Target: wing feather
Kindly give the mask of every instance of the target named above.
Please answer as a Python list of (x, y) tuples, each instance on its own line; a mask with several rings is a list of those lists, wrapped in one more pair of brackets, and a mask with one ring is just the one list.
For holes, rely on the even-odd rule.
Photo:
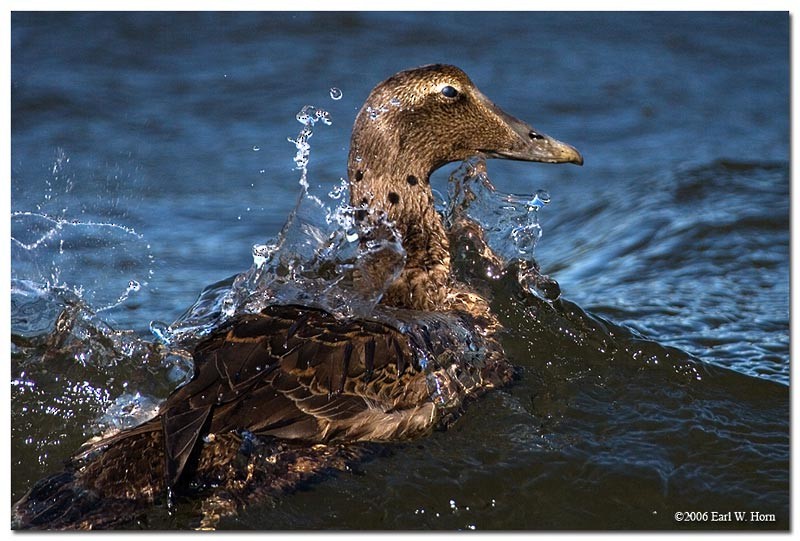
[[(322, 442), (347, 431), (348, 423), (355, 423), (370, 411), (401, 411), (424, 400), (424, 377), (405, 337), (397, 330), (387, 325), (371, 321), (342, 321), (321, 310), (292, 306), (270, 306), (261, 313), (237, 317), (195, 348), (195, 378), (171, 395), (161, 409), (168, 477), (173, 484), (179, 478), (192, 452), (207, 432), (245, 430), (261, 435)], [(397, 389), (378, 389), (368, 381), (390, 377)], [(416, 380), (410, 387), (420, 390), (409, 397), (409, 381)], [(407, 380), (400, 381), (401, 373)]]

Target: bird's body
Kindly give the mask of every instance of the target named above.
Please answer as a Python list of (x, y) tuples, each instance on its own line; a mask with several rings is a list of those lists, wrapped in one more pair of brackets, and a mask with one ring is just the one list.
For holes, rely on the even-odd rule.
[[(498, 340), (499, 325), (486, 299), (452, 277), (448, 233), (434, 207), (429, 177), (438, 166), (477, 154), (523, 160), (582, 163), (575, 149), (542, 135), (502, 111), (484, 97), (461, 70), (452, 66), (434, 65), (399, 73), (375, 87), (355, 121), (348, 164), (352, 205), (385, 214), (398, 228), (406, 255), (405, 267), (387, 290), (378, 308), (367, 319), (341, 318), (315, 308), (290, 305), (269, 306), (260, 313), (235, 316), (194, 348), (195, 374), (191, 381), (168, 396), (155, 418), (139, 426), (89, 442), (68, 463), (65, 471), (38, 482), (14, 508), (15, 527), (62, 528), (91, 528), (117, 526), (171, 493), (191, 488), (215, 487), (204, 511), (205, 521), (232, 512), (258, 495), (279, 493), (327, 468), (339, 469), (359, 452), (352, 444), (401, 440), (419, 437), (454, 420), (466, 400), (509, 382), (514, 374)], [(382, 271), (378, 260), (372, 271)]]

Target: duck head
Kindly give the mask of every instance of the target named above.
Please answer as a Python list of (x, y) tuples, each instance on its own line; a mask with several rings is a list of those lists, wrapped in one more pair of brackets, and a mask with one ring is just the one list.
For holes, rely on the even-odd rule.
[[(379, 184), (394, 184), (389, 177), (395, 177), (396, 184), (426, 183), (431, 173), (446, 163), (463, 160), (476, 155), (495, 158), (552, 163), (583, 163), (583, 158), (574, 147), (543, 134), (526, 123), (504, 112), (481, 93), (464, 72), (455, 66), (436, 64), (399, 72), (375, 87), (356, 118), (352, 136), (348, 167), (349, 178), (357, 193), (370, 191), (357, 188), (359, 184), (377, 188)], [(373, 190), (373, 198), (382, 195)]]
[(389, 302), (399, 306), (426, 309), (438, 306), (450, 276), (449, 241), (440, 217), (436, 212), (429, 178), (432, 172), (446, 163), (463, 160), (478, 155), (486, 157), (552, 163), (583, 163), (583, 158), (574, 147), (545, 135), (503, 111), (482, 94), (463, 71), (454, 66), (436, 64), (400, 72), (377, 85), (370, 94), (355, 120), (348, 162), (351, 202), (355, 206), (367, 206), (385, 212), (401, 233), (406, 254), (405, 270), (388, 293)]

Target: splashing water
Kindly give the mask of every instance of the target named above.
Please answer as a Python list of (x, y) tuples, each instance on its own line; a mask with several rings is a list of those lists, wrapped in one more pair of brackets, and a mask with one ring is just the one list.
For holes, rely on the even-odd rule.
[[(117, 330), (108, 325), (73, 290), (48, 287), (28, 281), (18, 280), (12, 283), (11, 300), (12, 422), (12, 438), (19, 439), (21, 434), (40, 434), (35, 438), (24, 438), (26, 448), (39, 457), (39, 463), (45, 466), (52, 460), (59, 462), (60, 453), (73, 449), (87, 437), (103, 431), (131, 426), (155, 414), (157, 406), (176, 387), (192, 379), (193, 367), (189, 352), (146, 341), (133, 331)], [(63, 445), (63, 433), (79, 438), (73, 444)], [(41, 432), (30, 427), (48, 426), (48, 432)], [(126, 394), (135, 393), (136, 408)], [(131, 408), (122, 407), (130, 402)]]
[(556, 281), (539, 273), (539, 269), (533, 257), (536, 245), (542, 234), (537, 212), (551, 201), (548, 193), (541, 190), (532, 195), (517, 195), (500, 192), (495, 189), (486, 171), (485, 159), (473, 159), (463, 162), (450, 176), (450, 193), (444, 207), (445, 220), (452, 232), (455, 266), (465, 272), (471, 268), (471, 274), (461, 278), (469, 283), (500, 279), (511, 268), (515, 269), (519, 283), (526, 290), (546, 300), (553, 300), (561, 294)]
[[(14, 210), (11, 215), (11, 336), (13, 432), (29, 430), (26, 426), (42, 424), (53, 428), (52, 434), (25, 441), (44, 465), (61, 442), (60, 433), (74, 433), (73, 423), (77, 423), (84, 437), (95, 433), (98, 428), (110, 429), (114, 423), (92, 421), (104, 414), (124, 425), (137, 422), (146, 410), (140, 407), (130, 418), (112, 406), (132, 392), (143, 405), (147, 402), (158, 405), (176, 386), (185, 383), (192, 373), (191, 357), (187, 352), (146, 341), (132, 331), (115, 329), (107, 321), (129, 298), (146, 288), (153, 274), (154, 257), (145, 237), (129, 226), (101, 219), (73, 219), (64, 197), (82, 182), (69, 168), (70, 160), (64, 151), (59, 149), (41, 202), (33, 205), (34, 210)], [(146, 414), (154, 414), (155, 408), (149, 407)]]
[(502, 261), (507, 264), (515, 259), (532, 259), (537, 241), (542, 233), (538, 218), (538, 212), (542, 207), (550, 202), (549, 196), (545, 191), (540, 191), (533, 195), (518, 195), (499, 192), (493, 186), (486, 171), (484, 159), (465, 162), (451, 174), (448, 215), (451, 223), (461, 218), (471, 220), (480, 226), (489, 244)]
[[(450, 352), (450, 357), (432, 358), (422, 346), (416, 353), (428, 374), (428, 386), (436, 405), (447, 409), (456, 398), (453, 385), (471, 389), (477, 382), (449, 374), (451, 355), (480, 362), (485, 346), (478, 332), (453, 314), (408, 314), (379, 305), (380, 299), (405, 266), (405, 253), (398, 230), (381, 210), (349, 205), (348, 180), (340, 178), (325, 194), (312, 193), (308, 172), (311, 149), (310, 140), (317, 124), (331, 125), (329, 112), (307, 105), (296, 114), (303, 128), (291, 141), (297, 150), (293, 162), (300, 173), (298, 201), (277, 237), (252, 248), (253, 265), (246, 271), (206, 287), (190, 308), (171, 325), (154, 320), (149, 327), (155, 340), (149, 343), (130, 331), (116, 331), (97, 315), (119, 305), (148, 283), (126, 274), (110, 298), (106, 284), (80, 284), (67, 270), (79, 260), (65, 260), (81, 242), (94, 256), (113, 266), (115, 253), (134, 260), (150, 249), (137, 231), (114, 223), (78, 222), (28, 211), (12, 214), (15, 267), (12, 295), (13, 353), (19, 358), (40, 358), (43, 362), (24, 371), (14, 393), (30, 393), (30, 384), (59, 386), (43, 368), (56, 362), (76, 364), (98, 373), (82, 382), (64, 382), (62, 397), (78, 389), (92, 397), (85, 434), (118, 430), (139, 424), (156, 413), (159, 403), (175, 388), (190, 380), (194, 371), (190, 352), (198, 341), (237, 314), (258, 312), (270, 304), (301, 304), (321, 308), (340, 318), (367, 317), (398, 325), (413, 338), (419, 332), (436, 336), (438, 350)], [(533, 271), (532, 255), (541, 233), (536, 212), (549, 200), (544, 192), (531, 197), (499, 193), (492, 186), (481, 161), (463, 163), (452, 175), (449, 198), (437, 193), (437, 207), (459, 240), (459, 231), (469, 231), (476, 265), (482, 269), (482, 280), (492, 280), (507, 274), (514, 264), (521, 284)], [(38, 270), (37, 280), (26, 280), (32, 269)]]
[[(308, 105), (298, 111), (297, 118), (303, 127), (296, 138), (289, 138), (297, 150), (294, 160), (300, 175), (300, 192), (296, 205), (276, 238), (253, 247), (253, 265), (247, 271), (207, 287), (189, 309), (173, 323), (151, 322), (151, 331), (163, 344), (184, 346), (211, 332), (228, 319), (239, 313), (257, 313), (270, 304), (301, 304), (321, 308), (338, 317), (383, 317), (374, 311), (389, 286), (399, 275), (406, 263), (400, 233), (382, 211), (348, 205), (348, 180), (340, 178), (324, 197), (311, 193), (308, 178), (308, 168), (311, 151), (310, 139), (318, 122), (331, 125), (331, 117), (327, 111)], [(531, 196), (505, 194), (494, 190), (482, 160), (472, 160), (461, 165), (451, 176), (451, 192), (448, 199), (437, 194), (437, 206), (455, 231), (469, 229), (473, 252), (480, 256), (473, 262), (483, 268), (481, 280), (500, 278), (513, 266), (521, 285), (542, 297), (550, 299), (558, 297), (558, 285), (539, 273), (533, 258), (534, 247), (541, 235), (537, 211), (550, 201), (545, 191)]]
[[(254, 267), (235, 281), (234, 288), (249, 282), (247, 300), (243, 304), (246, 311), (258, 311), (271, 302), (305, 303), (323, 308), (344, 317), (368, 314), (379, 301), (386, 289), (404, 267), (405, 255), (398, 232), (382, 212), (362, 207), (353, 207), (347, 204), (347, 182), (343, 179), (328, 193), (329, 203), (310, 193), (307, 178), (307, 168), (310, 151), (308, 141), (318, 120), (329, 126), (332, 120), (326, 111), (306, 105), (296, 116), (304, 126), (294, 143), (298, 150), (295, 161), (301, 172), (301, 193), (296, 206), (275, 242), (254, 248)], [(237, 305), (229, 302), (230, 307)]]
[(369, 315), (404, 267), (405, 255), (400, 236), (395, 227), (380, 210), (350, 206), (346, 179), (340, 179), (325, 197), (311, 193), (308, 177), (308, 169), (311, 147), (309, 141), (318, 122), (328, 125), (333, 121), (327, 111), (308, 105), (300, 110), (295, 118), (304, 126), (295, 139), (289, 138), (297, 150), (294, 160), (300, 175), (299, 183), (301, 188), (296, 205), (276, 239), (253, 246), (253, 265), (249, 270), (229, 279), (214, 284), (205, 289), (194, 304), (172, 325), (154, 321), (150, 328), (159, 340), (168, 344), (182, 344), (207, 334), (235, 314), (259, 312), (269, 304), (301, 304), (323, 308), (338, 317), (353, 317)]
[[(133, 229), (119, 224), (101, 222), (72, 220), (30, 211), (15, 211), (11, 215), (12, 281), (25, 280), (41, 283), (43, 287), (69, 289), (92, 305), (97, 306), (95, 312), (109, 311), (119, 306), (132, 294), (139, 291), (153, 273), (152, 266), (144, 271), (138, 269), (143, 254), (146, 261), (152, 264), (154, 258), (144, 238)], [(87, 263), (87, 258), (108, 271), (102, 278), (86, 284), (83, 269)], [(138, 279), (131, 277), (131, 272), (138, 272), (146, 275)]]
[(159, 401), (138, 392), (132, 393), (124, 393), (118, 397), (99, 419), (94, 423), (93, 430), (107, 435), (111, 433), (136, 426), (154, 417), (158, 412)]

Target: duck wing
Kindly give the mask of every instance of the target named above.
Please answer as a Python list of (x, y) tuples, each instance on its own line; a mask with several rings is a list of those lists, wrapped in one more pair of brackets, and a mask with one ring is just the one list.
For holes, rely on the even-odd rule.
[(425, 376), (407, 339), (400, 331), (386, 324), (367, 320), (341, 320), (324, 311), (304, 306), (269, 306), (260, 313), (237, 317), (197, 346), (194, 352), (195, 376), (189, 383), (175, 391), (160, 408), (160, 417), (164, 438), (167, 482), (176, 483), (202, 436), (234, 430), (248, 431), (256, 435), (311, 442), (378, 440), (416, 436), (429, 430), (437, 417), (430, 398)]

